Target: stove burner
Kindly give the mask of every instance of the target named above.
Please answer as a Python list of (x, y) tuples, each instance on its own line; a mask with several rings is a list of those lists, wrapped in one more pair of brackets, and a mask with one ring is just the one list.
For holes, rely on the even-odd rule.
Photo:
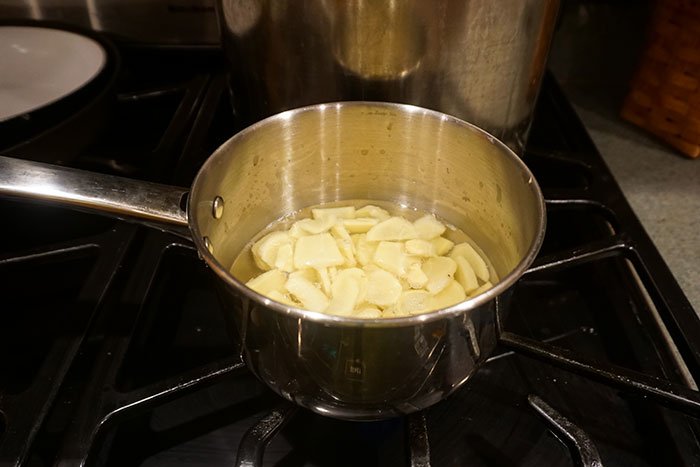
[[(271, 440), (280, 430), (296, 413), (299, 409), (289, 403), (285, 403), (262, 418), (246, 432), (239, 446), (235, 466), (240, 467), (259, 467), (263, 465), (264, 450)], [(603, 467), (602, 461), (598, 452), (589, 435), (555, 410), (536, 395), (528, 395), (528, 402), (553, 428), (556, 434), (561, 435), (572, 447), (572, 452), (583, 467)], [(431, 467), (429, 441), (425, 416), (422, 412), (407, 416), (407, 428), (409, 451), (409, 466), (414, 467)]]

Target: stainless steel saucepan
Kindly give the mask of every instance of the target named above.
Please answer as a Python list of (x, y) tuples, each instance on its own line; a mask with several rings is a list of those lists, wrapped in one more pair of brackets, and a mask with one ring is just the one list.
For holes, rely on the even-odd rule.
[[(438, 402), (468, 380), (497, 344), (495, 306), (503, 304), (511, 288), (535, 258), (545, 234), (545, 209), (540, 189), (526, 165), (502, 143), (476, 127), (444, 114), (409, 105), (382, 103), (348, 102), (310, 106), (277, 114), (238, 133), (220, 147), (203, 165), (189, 191), (186, 209), (181, 208), (189, 190), (0, 157), (0, 194), (49, 200), (132, 219), (189, 234), (223, 290), (243, 344), (246, 363), (259, 378), (284, 397), (321, 414), (339, 418), (373, 420), (413, 412)], [(434, 213), (464, 231), (485, 251), (501, 281), (486, 293), (444, 309), (421, 315), (390, 319), (355, 319), (307, 311), (272, 301), (249, 289), (228, 271), (236, 257), (253, 236), (272, 221), (306, 206), (335, 201), (359, 199), (386, 201)]]

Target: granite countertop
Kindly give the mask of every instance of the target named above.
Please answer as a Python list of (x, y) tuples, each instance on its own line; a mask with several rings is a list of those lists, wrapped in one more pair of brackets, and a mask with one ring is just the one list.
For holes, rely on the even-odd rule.
[(612, 118), (577, 104), (577, 98), (572, 98), (576, 109), (626, 197), (696, 311), (700, 316), (700, 160), (691, 160), (681, 156), (643, 132), (617, 118)]
[(617, 2), (605, 4), (580, 0), (566, 4), (551, 50), (549, 65), (564, 89), (636, 214), (639, 218), (696, 311), (700, 316), (700, 159), (694, 160), (685, 157), (640, 129), (622, 120), (619, 116), (620, 108), (646, 39), (646, 31), (651, 9), (642, 2)]

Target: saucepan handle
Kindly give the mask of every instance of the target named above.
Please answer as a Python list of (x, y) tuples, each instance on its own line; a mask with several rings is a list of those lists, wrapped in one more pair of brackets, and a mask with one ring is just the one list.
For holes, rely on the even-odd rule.
[(186, 199), (189, 189), (80, 170), (8, 157), (0, 156), (0, 196), (10, 196), (37, 200), (62, 205), (80, 210), (94, 212), (143, 224), (189, 238), (188, 220), (185, 208)]

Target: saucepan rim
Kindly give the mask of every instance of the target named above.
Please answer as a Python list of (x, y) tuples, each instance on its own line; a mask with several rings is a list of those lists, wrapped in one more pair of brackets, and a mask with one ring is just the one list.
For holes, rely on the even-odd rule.
[[(518, 281), (536, 258), (545, 236), (546, 226), (546, 212), (544, 199), (540, 188), (534, 176), (519, 156), (499, 140), (479, 127), (453, 116), (418, 106), (398, 103), (367, 101), (345, 101), (310, 105), (288, 110), (271, 116), (248, 127), (233, 136), (219, 147), (203, 164), (194, 180), (187, 209), (192, 238), (201, 256), (216, 275), (245, 298), (261, 304), (272, 311), (294, 318), (332, 326), (363, 327), (397, 327), (412, 326), (453, 317), (478, 308), (499, 296)], [(263, 127), (282, 121), (287, 121), (293, 117), (306, 112), (315, 112), (330, 107), (337, 109), (359, 107), (371, 107), (407, 114), (419, 113), (442, 120), (447, 123), (460, 126), (476, 134), (496, 147), (520, 172), (532, 190), (537, 201), (536, 212), (537, 232), (525, 255), (514, 268), (489, 290), (477, 296), (438, 310), (404, 317), (388, 318), (357, 318), (327, 314), (290, 306), (273, 300), (249, 288), (232, 274), (226, 266), (220, 263), (207, 247), (198, 222), (197, 209), (199, 188), (204, 184), (208, 170), (239, 140)]]

